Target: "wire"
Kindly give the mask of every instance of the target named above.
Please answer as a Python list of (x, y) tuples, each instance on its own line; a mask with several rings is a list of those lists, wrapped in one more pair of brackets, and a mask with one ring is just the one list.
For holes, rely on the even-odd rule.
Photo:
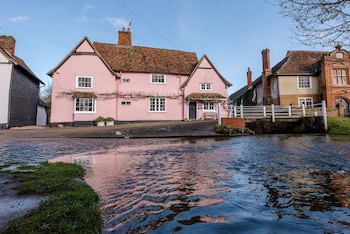
[(133, 11), (129, 8), (120, 0), (119, 1), (117, 1), (121, 4), (119, 5), (123, 5), (121, 6), (123, 7), (137, 18), (148, 27), (155, 33), (167, 42), (172, 46), (177, 49), (178, 49), (178, 47), (164, 36), (160, 33), (154, 28), (139, 16)]

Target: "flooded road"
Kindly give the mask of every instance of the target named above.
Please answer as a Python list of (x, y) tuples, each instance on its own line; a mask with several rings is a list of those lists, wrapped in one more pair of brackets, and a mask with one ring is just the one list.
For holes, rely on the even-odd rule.
[(47, 160), (73, 162), (83, 165), (86, 170), (86, 181), (100, 194), (105, 228), (104, 233), (349, 233), (350, 226), (350, 142), (336, 140), (324, 135), (267, 135), (263, 136), (251, 136), (221, 139), (208, 138), (200, 139), (98, 139), (62, 140), (55, 142), (0, 142), (0, 162), (13, 161), (22, 161), (31, 162)]

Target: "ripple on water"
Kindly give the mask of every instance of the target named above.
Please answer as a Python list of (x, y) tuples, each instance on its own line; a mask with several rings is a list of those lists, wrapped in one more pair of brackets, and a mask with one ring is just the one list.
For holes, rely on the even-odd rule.
[(226, 140), (206, 139), (120, 139), (86, 140), (50, 142), (39, 142), (8, 144), (0, 143), (1, 160), (5, 161), (11, 158), (21, 158), (25, 161), (48, 159), (55, 156), (57, 160), (67, 160), (82, 164), (86, 169), (86, 180), (100, 195), (104, 215), (105, 233), (167, 233), (171, 232), (194, 233), (346, 233), (350, 227), (350, 146), (347, 142), (335, 141), (327, 136), (307, 135), (303, 136), (281, 135), (255, 136), (231, 138)]

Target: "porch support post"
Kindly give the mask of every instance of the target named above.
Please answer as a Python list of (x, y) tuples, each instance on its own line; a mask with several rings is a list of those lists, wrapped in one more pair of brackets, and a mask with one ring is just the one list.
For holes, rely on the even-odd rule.
[(271, 112), (272, 116), (272, 122), (275, 122), (275, 115), (274, 104), (271, 104), (271, 110), (272, 114)]

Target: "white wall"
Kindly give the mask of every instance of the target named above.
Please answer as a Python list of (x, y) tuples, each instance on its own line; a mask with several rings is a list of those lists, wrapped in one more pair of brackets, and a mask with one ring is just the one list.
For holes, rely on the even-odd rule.
[(10, 83), (11, 79), (12, 63), (8, 63), (8, 61), (0, 52), (0, 124), (8, 124), (9, 98)]

